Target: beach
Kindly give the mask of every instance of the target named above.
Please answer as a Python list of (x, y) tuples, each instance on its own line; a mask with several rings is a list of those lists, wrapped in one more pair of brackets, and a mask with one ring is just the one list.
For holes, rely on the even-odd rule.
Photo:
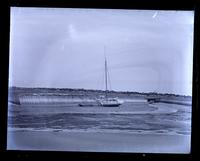
[(149, 104), (144, 102), (139, 103), (132, 102), (128, 102), (117, 108), (95, 107), (63, 106), (43, 106), (30, 106), (14, 105), (10, 104), (9, 112), (7, 149), (12, 150), (63, 151), (103, 152), (153, 153), (190, 153), (191, 121), (191, 106), (162, 103)]
[(95, 152), (125, 152), (148, 153), (190, 153), (190, 135), (180, 135), (158, 134), (141, 134), (127, 133), (95, 132), (65, 132), (59, 131), (61, 132), (37, 131), (13, 131), (8, 133), (8, 137), (10, 138), (7, 145), (8, 149), (13, 150), (32, 150), (67, 151), (72, 151)]

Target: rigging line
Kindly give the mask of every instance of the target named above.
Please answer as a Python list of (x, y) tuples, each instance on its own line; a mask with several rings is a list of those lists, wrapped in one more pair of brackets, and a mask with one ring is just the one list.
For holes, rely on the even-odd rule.
[(100, 89), (101, 89), (101, 77), (97, 77), (97, 82), (96, 80), (97, 86), (97, 90)]
[(105, 81), (106, 85), (105, 83), (106, 89), (107, 90), (109, 90), (109, 87), (111, 91), (112, 87), (111, 89), (111, 83), (110, 78), (108, 66), (108, 61), (106, 55), (106, 48), (104, 44), (104, 52), (105, 66), (105, 78), (106, 76), (105, 80), (106, 79)]
[(99, 71), (99, 76), (97, 78), (97, 89), (100, 90), (104, 90), (104, 70), (101, 69), (97, 71)]
[(110, 76), (110, 73), (108, 69), (108, 84), (111, 91), (112, 89)]
[[(105, 74), (104, 72), (105, 76), (104, 79), (105, 77), (105, 91), (107, 91), (107, 75), (108, 77), (107, 72), (107, 64), (106, 53), (105, 49), (106, 51), (105, 46), (104, 44), (104, 58), (105, 62), (104, 66), (105, 65), (104, 69), (105, 71), (104, 70)], [(106, 94), (107, 96), (107, 93)]]
[(107, 85), (107, 79), (108, 75), (107, 64), (107, 60), (105, 58), (105, 78), (106, 88), (106, 92), (108, 90)]
[(108, 67), (108, 64), (107, 67), (107, 71), (108, 83), (108, 87), (111, 91), (112, 89), (110, 76), (110, 71)]
[(105, 52), (106, 48), (105, 50), (105, 44), (104, 46), (104, 60), (106, 60), (106, 50)]
[(104, 72), (104, 68), (102, 71), (101, 84), (101, 90), (104, 90), (105, 83), (104, 85), (105, 82), (103, 81), (105, 80), (104, 75), (105, 77)]

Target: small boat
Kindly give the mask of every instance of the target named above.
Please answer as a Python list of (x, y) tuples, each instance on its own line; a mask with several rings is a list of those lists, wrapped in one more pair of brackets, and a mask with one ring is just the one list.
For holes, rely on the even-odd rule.
[(79, 106), (83, 107), (94, 106), (94, 104), (88, 103), (79, 103)]
[(80, 103), (79, 102), (79, 106), (83, 107), (96, 106), (100, 105), (96, 102), (86, 102), (88, 101)]

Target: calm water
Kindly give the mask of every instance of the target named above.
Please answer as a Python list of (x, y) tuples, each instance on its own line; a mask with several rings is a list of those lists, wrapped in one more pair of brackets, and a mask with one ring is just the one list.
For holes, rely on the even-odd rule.
[[(190, 135), (191, 129), (191, 111), (189, 110), (191, 107), (187, 106), (183, 106), (183, 108), (180, 108), (180, 104), (178, 111), (174, 113), (166, 113), (161, 114), (157, 113), (153, 114), (109, 114), (103, 113), (94, 114), (84, 113), (79, 113), (53, 112), (56, 111), (65, 111), (66, 107), (52, 107), (50, 108), (42, 106), (32, 107), (18, 107), (10, 106), (10, 113), (8, 119), (8, 127), (11, 129), (36, 130), (71, 130), (90, 131), (88, 130), (101, 131), (105, 130), (108, 131), (134, 132), (143, 133), (147, 132), (156, 133), (175, 133), (185, 135)], [(144, 110), (146, 108), (145, 104), (141, 106)]]

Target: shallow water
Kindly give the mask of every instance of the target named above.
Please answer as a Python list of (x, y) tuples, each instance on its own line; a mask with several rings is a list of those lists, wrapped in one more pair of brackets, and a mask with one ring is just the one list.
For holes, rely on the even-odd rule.
[[(190, 135), (191, 131), (191, 106), (183, 106), (177, 105), (177, 111), (172, 113), (149, 113), (143, 114), (123, 113), (80, 113), (70, 113), (71, 107), (61, 106), (24, 106), (15, 107), (12, 105), (10, 105), (9, 110), (8, 125), (9, 129), (37, 130), (63, 130), (96, 131), (104, 131), (104, 130), (112, 132), (112, 131), (123, 132), (134, 132), (143, 133), (148, 132), (158, 134), (164, 133), (167, 134), (173, 133), (184, 135)], [(128, 111), (139, 110), (143, 111), (147, 110), (152, 111), (156, 108), (151, 107), (146, 103), (142, 103), (138, 104), (128, 103), (119, 108), (113, 110), (124, 111)], [(73, 109), (81, 111), (82, 110), (86, 111), (93, 110), (100, 107), (85, 107), (81, 108), (76, 105), (73, 105)], [(169, 104), (169, 107), (172, 106), (171, 108), (176, 108), (175, 104), (173, 106)], [(107, 110), (111, 110), (113, 109), (105, 109)]]

